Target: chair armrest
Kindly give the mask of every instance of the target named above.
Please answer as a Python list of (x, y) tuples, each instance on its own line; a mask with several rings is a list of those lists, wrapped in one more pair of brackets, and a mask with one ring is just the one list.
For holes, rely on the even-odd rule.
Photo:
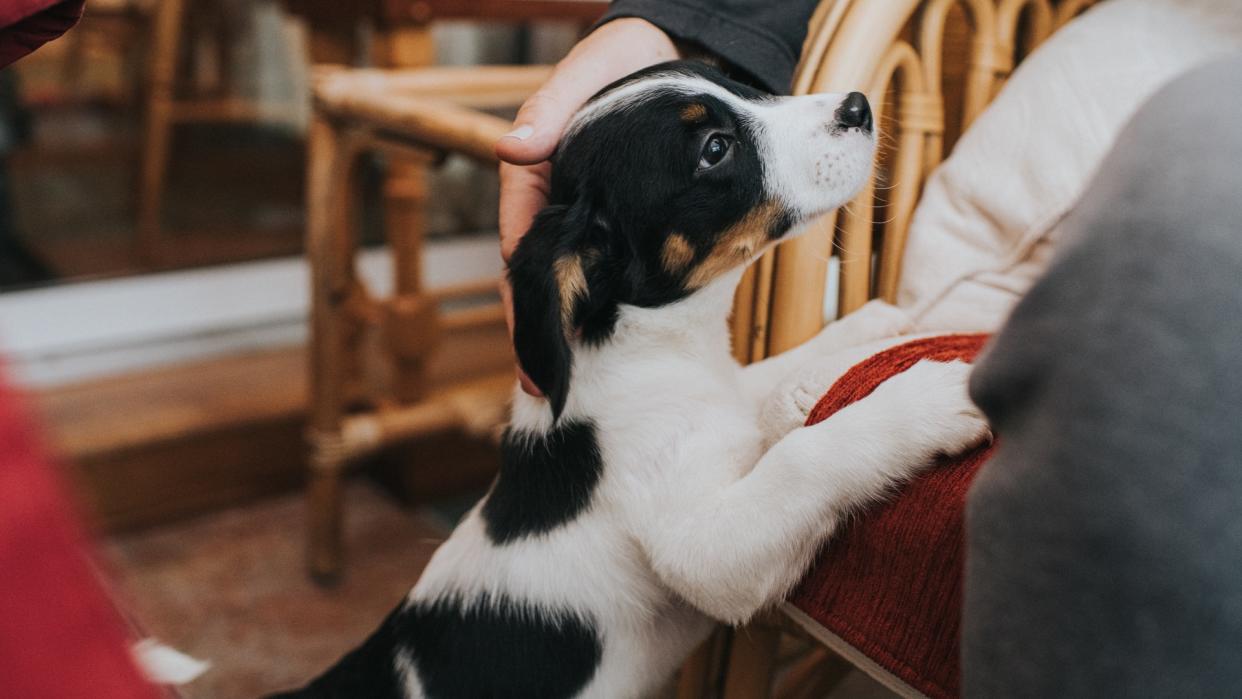
[(484, 100), (497, 106), (517, 106), (547, 80), (552, 71), (552, 66), (543, 65), (527, 66), (496, 65), (492, 66), (441, 66), (407, 69), (347, 69), (336, 66), (316, 66), (314, 76), (316, 94), (325, 96), (352, 89), (406, 92), (431, 97), (438, 97), (473, 106), (470, 100)]
[(442, 67), (393, 71), (322, 66), (316, 69), (313, 89), (315, 110), (328, 117), (379, 130), (436, 150), (459, 152), (485, 162), (496, 162), (493, 144), (512, 128), (510, 121), (479, 110), (504, 106), (516, 106), (544, 82), (552, 69), (547, 66)]

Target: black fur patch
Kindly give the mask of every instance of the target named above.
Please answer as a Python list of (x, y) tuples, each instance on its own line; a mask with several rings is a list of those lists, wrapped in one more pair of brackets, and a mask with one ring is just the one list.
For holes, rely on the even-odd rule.
[(602, 471), (602, 460), (592, 422), (570, 420), (560, 424), (543, 436), (509, 429), (502, 440), (502, 462), (498, 477), (482, 508), (488, 536), (498, 545), (550, 531), (571, 520), (588, 507)]
[(486, 600), (463, 612), (459, 604), (447, 603), (415, 608), (408, 613), (409, 635), (414, 659), (427, 696), (433, 698), (501, 697), (554, 699), (573, 696), (586, 686), (596, 671), (602, 652), (601, 640), (593, 627), (568, 614), (550, 614), (544, 610), (503, 601), (498, 605), (488, 605)]
[(602, 643), (595, 628), (577, 617), (503, 600), (494, 604), (485, 598), (466, 611), (459, 602), (420, 604), (394, 611), (368, 640), (303, 690), (280, 695), (270, 699), (395, 699), (405, 697), (403, 678), (398, 674), (396, 660), (399, 654), (412, 662), (426, 696), (431, 699), (516, 698), (557, 698), (574, 696), (592, 679), (602, 655)]

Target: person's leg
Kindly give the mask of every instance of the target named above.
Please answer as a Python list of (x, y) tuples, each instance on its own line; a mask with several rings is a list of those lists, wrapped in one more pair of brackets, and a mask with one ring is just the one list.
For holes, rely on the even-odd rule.
[(980, 474), (970, 494), (967, 515), (968, 548), (963, 635), (963, 678), (966, 697), (1242, 697), (1242, 129), (1242, 58), (1195, 70), (1158, 93), (1127, 127), (1066, 225), (1066, 248), (1013, 314), (972, 378), (972, 395), (992, 420), (1000, 441), (996, 457)]

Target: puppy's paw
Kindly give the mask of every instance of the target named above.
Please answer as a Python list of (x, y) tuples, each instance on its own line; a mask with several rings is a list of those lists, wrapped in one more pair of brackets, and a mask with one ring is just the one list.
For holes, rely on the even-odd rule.
[(903, 372), (888, 379), (875, 392), (896, 403), (893, 407), (903, 420), (900, 432), (911, 440), (911, 446), (926, 460), (941, 455), (957, 455), (991, 439), (991, 431), (984, 415), (969, 397), (967, 389), (971, 366), (961, 361), (941, 362), (922, 360)]

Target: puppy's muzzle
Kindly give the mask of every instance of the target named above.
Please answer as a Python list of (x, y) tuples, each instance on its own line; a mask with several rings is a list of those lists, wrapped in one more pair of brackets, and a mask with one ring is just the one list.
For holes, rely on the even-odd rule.
[(860, 92), (850, 92), (838, 107), (835, 113), (835, 118), (839, 126), (843, 128), (859, 128), (870, 133), (873, 126), (873, 118), (869, 103), (865, 95)]

